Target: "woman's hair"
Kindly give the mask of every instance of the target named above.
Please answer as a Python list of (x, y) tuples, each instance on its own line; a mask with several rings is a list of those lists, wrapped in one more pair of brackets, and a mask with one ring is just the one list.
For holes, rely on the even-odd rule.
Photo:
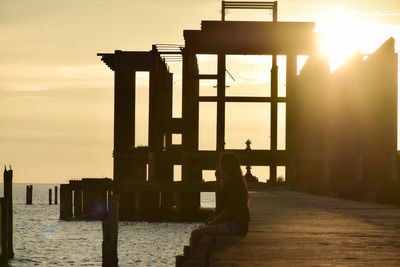
[(240, 162), (236, 154), (229, 152), (224, 152), (220, 154), (219, 159), (219, 168), (223, 173), (225, 175), (231, 180), (234, 182), (238, 182), (243, 185), (247, 192), (247, 184), (242, 173), (240, 166)]

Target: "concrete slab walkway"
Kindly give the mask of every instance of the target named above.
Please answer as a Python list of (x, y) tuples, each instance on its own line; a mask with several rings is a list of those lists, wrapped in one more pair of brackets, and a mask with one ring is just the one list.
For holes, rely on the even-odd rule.
[(206, 261), (206, 266), (400, 266), (400, 208), (395, 206), (353, 201), (330, 197), (307, 194), (279, 188), (271, 188), (266, 191), (258, 192), (251, 192), (251, 219), (248, 235), (242, 239), (219, 237), (213, 240)]

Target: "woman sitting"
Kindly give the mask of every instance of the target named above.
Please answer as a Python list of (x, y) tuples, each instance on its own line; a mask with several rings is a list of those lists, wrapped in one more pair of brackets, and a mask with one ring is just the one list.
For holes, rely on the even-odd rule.
[(220, 210), (213, 221), (209, 222), (204, 226), (195, 230), (191, 234), (190, 244), (192, 245), (199, 241), (203, 235), (229, 235), (233, 236), (246, 235), (248, 231), (249, 216), (248, 201), (249, 200), (248, 195), (247, 185), (241, 171), (239, 159), (235, 154), (227, 152), (222, 152), (219, 158), (216, 172), (217, 186), (217, 191), (220, 191), (219, 199), (220, 203)]

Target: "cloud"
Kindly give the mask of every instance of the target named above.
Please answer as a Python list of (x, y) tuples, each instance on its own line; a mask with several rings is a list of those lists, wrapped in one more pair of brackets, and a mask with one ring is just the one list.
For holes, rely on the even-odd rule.
[(61, 88), (112, 88), (113, 84), (113, 72), (106, 67), (99, 63), (98, 65), (43, 65), (33, 66), (35, 65), (0, 65), (0, 89), (8, 91), (38, 91), (55, 90)]

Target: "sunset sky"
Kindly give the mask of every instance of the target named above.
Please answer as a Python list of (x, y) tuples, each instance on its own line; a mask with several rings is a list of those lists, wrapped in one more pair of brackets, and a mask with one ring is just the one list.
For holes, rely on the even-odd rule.
[[(183, 44), (183, 29), (200, 29), (200, 20), (220, 20), (221, 0), (172, 0), (168, 1), (156, 0), (141, 1), (123, 0), (110, 1), (106, 0), (34, 0), (1, 0), (0, 8), (0, 163), (14, 166), (14, 182), (34, 182), (61, 183), (73, 178), (92, 177), (112, 177), (113, 124), (113, 72), (104, 65), (95, 53), (119, 50), (150, 50), (152, 44), (159, 43)], [(278, 21), (316, 21), (316, 31), (322, 32), (321, 49), (331, 59), (332, 69), (336, 68), (356, 49), (366, 53), (372, 52), (392, 35), (396, 40), (396, 52), (400, 50), (400, 2), (396, 0), (343, 0), (337, 1), (285, 0), (278, 1)], [(247, 77), (251, 76), (255, 86), (265, 82), (259, 72), (259, 66), (268, 66), (268, 57), (256, 59), (245, 59), (249, 67), (242, 71), (235, 62), (229, 69), (238, 80), (237, 85)], [(270, 20), (269, 12), (232, 12), (227, 15), (227, 20), (255, 18)], [(235, 146), (242, 141), (233, 139), (238, 136), (242, 138), (244, 129), (234, 129), (229, 141)], [(176, 74), (177, 82), (179, 86), (179, 74)], [(179, 67), (172, 65), (171, 71)], [(179, 110), (173, 113), (179, 117)], [(252, 125), (258, 124), (256, 118)]]

